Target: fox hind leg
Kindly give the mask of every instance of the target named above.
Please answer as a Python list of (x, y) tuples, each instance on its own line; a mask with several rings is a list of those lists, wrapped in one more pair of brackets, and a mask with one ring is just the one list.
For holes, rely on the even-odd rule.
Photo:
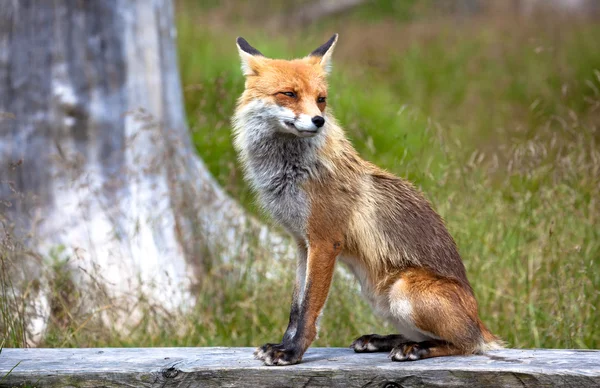
[(371, 352), (388, 352), (402, 344), (409, 342), (403, 335), (384, 335), (370, 334), (368, 335), (364, 335), (356, 339), (350, 346), (356, 353)]
[(397, 321), (401, 333), (411, 340), (394, 347), (390, 354), (390, 358), (395, 361), (415, 360), (433, 357), (480, 353), (486, 349), (499, 347), (500, 343), (496, 337), (491, 334), (479, 319), (476, 300), (468, 284), (435, 274), (424, 268), (412, 268), (404, 271), (389, 291), (390, 311)]

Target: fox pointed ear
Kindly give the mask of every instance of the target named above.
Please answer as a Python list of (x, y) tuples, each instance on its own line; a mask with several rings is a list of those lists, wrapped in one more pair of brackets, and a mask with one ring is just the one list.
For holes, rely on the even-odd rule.
[(255, 48), (250, 45), (244, 38), (238, 37), (236, 41), (237, 46), (238, 50), (241, 60), (241, 65), (242, 71), (245, 76), (257, 75), (262, 61), (265, 58), (262, 53)]
[(312, 52), (310, 54), (308, 58), (314, 63), (318, 63), (322, 67), (325, 72), (330, 73), (332, 65), (331, 64), (331, 58), (336, 44), (338, 39), (338, 34), (336, 33), (325, 43), (321, 46)]

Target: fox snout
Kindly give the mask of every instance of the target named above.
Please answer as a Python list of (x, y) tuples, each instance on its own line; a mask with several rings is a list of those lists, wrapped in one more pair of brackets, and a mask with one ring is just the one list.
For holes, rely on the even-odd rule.
[(301, 114), (299, 115), (294, 115), (293, 119), (291, 118), (284, 118), (282, 121), (285, 128), (285, 132), (288, 132), (300, 137), (310, 137), (314, 136), (319, 133), (319, 129), (323, 127), (325, 123), (325, 119), (321, 116), (317, 115), (312, 117), (307, 114)]

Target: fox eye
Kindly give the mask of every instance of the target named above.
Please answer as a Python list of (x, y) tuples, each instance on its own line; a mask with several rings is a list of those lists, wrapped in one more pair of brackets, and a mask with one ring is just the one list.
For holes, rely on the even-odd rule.
[(318, 97), (317, 102), (320, 103), (324, 103), (326, 101), (326, 97)]
[(296, 93), (292, 92), (280, 92), (280, 93), (292, 98), (295, 98), (296, 97)]

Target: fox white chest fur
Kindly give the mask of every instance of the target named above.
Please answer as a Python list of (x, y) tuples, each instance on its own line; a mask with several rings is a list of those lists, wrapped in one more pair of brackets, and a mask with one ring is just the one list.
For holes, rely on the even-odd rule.
[(235, 136), (235, 146), (240, 154), (246, 178), (258, 194), (260, 204), (272, 217), (292, 234), (298, 238), (306, 238), (306, 224), (310, 209), (309, 199), (301, 185), (309, 178), (316, 178), (321, 167), (316, 153), (323, 140), (324, 132), (313, 137), (299, 138), (295, 135), (278, 132), (275, 128), (280, 125), (272, 119), (273, 115), (269, 110), (273, 109), (260, 100), (255, 100), (236, 112), (234, 118)]

